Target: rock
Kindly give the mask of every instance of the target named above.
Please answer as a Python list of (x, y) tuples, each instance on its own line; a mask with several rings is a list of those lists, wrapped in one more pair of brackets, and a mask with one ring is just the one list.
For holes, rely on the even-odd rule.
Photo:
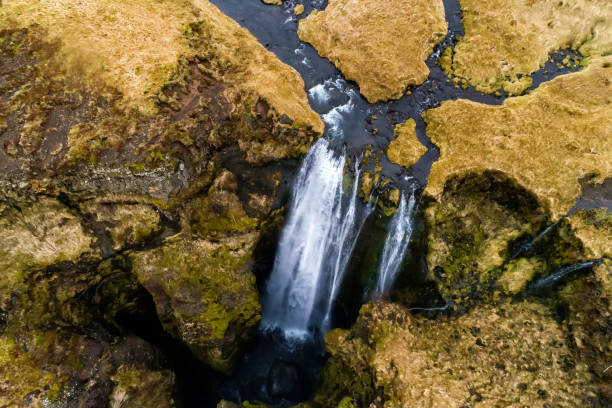
[(596, 398), (588, 369), (573, 359), (566, 332), (543, 306), (527, 302), (503, 305), (498, 308), (482, 307), (458, 318), (440, 318), (431, 320), (409, 314), (398, 305), (381, 302), (364, 306), (354, 327), (350, 330), (334, 330), (326, 335), (326, 348), (331, 356), (324, 369), (321, 388), (314, 398), (315, 402), (325, 406), (334, 406), (347, 397), (353, 399), (357, 406), (378, 406), (393, 407), (416, 406), (439, 406), (458, 407), (468, 403), (485, 406), (500, 404), (540, 405), (547, 402), (571, 406), (583, 406)]
[(612, 329), (612, 263), (609, 260), (594, 268), (594, 272), (573, 281), (562, 289), (557, 300), (562, 308), (567, 306), (567, 315), (565, 321), (571, 332), (571, 337), (578, 355), (588, 366), (593, 374), (599, 381), (598, 386), (600, 393), (606, 396), (608, 400), (612, 399), (612, 390), (609, 383), (612, 378), (609, 367), (612, 360), (612, 345), (610, 341), (609, 334)]
[(304, 13), (304, 5), (302, 4), (298, 4), (294, 9), (294, 15), (298, 16)]
[(6, 335), (0, 337), (0, 405), (5, 406), (78, 406), (98, 408), (125, 406), (130, 407), (159, 406), (164, 408), (173, 406), (171, 395), (175, 377), (170, 371), (160, 369), (156, 364), (158, 356), (152, 346), (137, 338), (129, 337), (116, 343), (97, 341), (82, 335), (70, 334), (65, 331), (36, 331), (33, 336), (12, 338)]
[(84, 212), (94, 219), (94, 223), (99, 223), (101, 228), (109, 234), (113, 244), (113, 250), (117, 251), (127, 247), (131, 247), (143, 243), (155, 235), (160, 233), (162, 229), (160, 222), (160, 215), (153, 207), (140, 204), (121, 204), (98, 202), (87, 202), (85, 206)]
[(429, 73), (425, 61), (432, 52), (435, 45), (445, 37), (447, 30), (443, 4), (440, 0), (432, 1), (415, 0), (405, 1), (388, 1), (383, 4), (374, 0), (331, 0), (324, 12), (313, 11), (306, 19), (300, 21), (298, 33), (301, 39), (312, 44), (322, 56), (333, 62), (348, 80), (354, 80), (359, 84), (361, 92), (369, 102), (381, 101), (400, 98), (408, 86), (417, 86), (425, 81)]
[(580, 210), (569, 217), (570, 224), (577, 237), (585, 247), (587, 257), (592, 259), (599, 258), (604, 256), (612, 258), (612, 214), (610, 209), (604, 208), (589, 210)]
[(67, 207), (53, 199), (41, 198), (38, 202), (5, 209), (0, 214), (0, 268), (3, 272), (3, 276), (0, 282), (0, 309), (6, 309), (10, 298), (18, 293), (26, 291), (28, 286), (24, 286), (29, 274), (32, 270), (43, 269), (49, 266), (65, 262), (77, 262), (83, 258), (96, 258), (100, 255), (95, 249), (95, 238), (85, 231), (77, 215)]
[(297, 365), (277, 359), (272, 365), (268, 374), (267, 385), (268, 394), (274, 398), (282, 398), (291, 401), (300, 401), (305, 399), (309, 388), (300, 372), (300, 369)]
[(151, 294), (155, 302), (158, 315), (165, 329), (186, 344), (195, 355), (215, 369), (224, 372), (229, 372), (246, 343), (253, 337), (261, 316), (258, 292), (255, 286), (255, 278), (251, 273), (251, 254), (257, 238), (256, 232), (240, 236), (223, 238), (212, 241), (194, 239), (178, 236), (168, 240), (160, 248), (133, 254), (134, 268), (140, 282)]
[(169, 408), (174, 407), (172, 396), (172, 388), (174, 381), (174, 375), (170, 372), (152, 371), (138, 367), (121, 365), (115, 374), (111, 379), (116, 385), (110, 398), (110, 407), (132, 408), (149, 407)]
[(466, 33), (458, 42), (452, 55), (452, 72), (459, 78), (464, 79), (479, 91), (491, 93), (503, 87), (510, 94), (519, 94), (532, 84), (528, 76), (544, 64), (551, 53), (559, 49), (569, 48), (579, 51), (582, 55), (591, 56), (605, 54), (612, 46), (612, 5), (605, 0), (582, 0), (567, 2), (548, 0), (533, 2), (494, 0), (461, 0), (462, 20)]
[(408, 168), (415, 164), (427, 151), (427, 148), (418, 141), (416, 131), (416, 124), (414, 119), (409, 119), (402, 124), (396, 126), (394, 130), (395, 138), (389, 145), (387, 152), (387, 156), (389, 160), (404, 167)]
[(603, 58), (592, 58), (583, 71), (558, 77), (525, 96), (507, 99), (501, 106), (491, 106), (464, 100), (442, 102), (440, 107), (426, 112), (423, 116), (427, 124), (427, 135), (440, 149), (440, 159), (433, 164), (425, 192), (438, 199), (441, 195), (449, 178), (471, 173), (480, 174), (485, 171), (500, 171), (536, 196), (540, 204), (556, 219), (567, 213), (581, 193), (580, 180), (587, 177), (594, 183), (600, 183), (612, 175), (612, 146), (609, 142), (608, 130), (612, 124), (612, 118), (609, 114), (609, 95), (612, 90), (612, 56)]

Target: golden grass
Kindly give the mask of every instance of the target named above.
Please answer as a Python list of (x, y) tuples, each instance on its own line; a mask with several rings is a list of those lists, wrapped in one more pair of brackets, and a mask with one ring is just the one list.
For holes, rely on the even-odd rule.
[(461, 0), (465, 33), (455, 48), (452, 66), (455, 75), (466, 80), (480, 91), (491, 93), (502, 87), (511, 93), (519, 94), (530, 85), (524, 80), (519, 77), (531, 74), (545, 63), (550, 53), (561, 48), (569, 47), (579, 51), (585, 55), (597, 55), (612, 51), (612, 3), (608, 0)]
[[(203, 52), (216, 61), (224, 81), (240, 89), (254, 92), (265, 98), (281, 114), (286, 114), (299, 124), (310, 126), (317, 131), (322, 132), (324, 123), (309, 107), (303, 81), (297, 72), (280, 61), (275, 55), (268, 51), (248, 32), (206, 0), (129, 0), (4, 0), (0, 13), (0, 27), (39, 25), (48, 32), (50, 38), (60, 40), (62, 44), (59, 58), (69, 72), (82, 72), (95, 81), (101, 80), (122, 92), (127, 102), (139, 107), (146, 112), (154, 112), (153, 97), (176, 72), (181, 56), (191, 57)], [(208, 29), (203, 40), (204, 49), (191, 49), (186, 33), (189, 25), (203, 23)]]
[(581, 194), (580, 179), (591, 178), (593, 182), (600, 183), (612, 175), (612, 113), (612, 56), (593, 58), (583, 71), (558, 77), (525, 96), (507, 99), (501, 106), (492, 106), (465, 100), (443, 102), (440, 107), (426, 112), (423, 117), (427, 123), (427, 135), (440, 149), (440, 158), (432, 167), (426, 192), (436, 198), (440, 196), (449, 177), (494, 170), (501, 171), (535, 194), (541, 204), (557, 218), (567, 212)]
[(387, 151), (387, 157), (392, 162), (407, 168), (413, 165), (427, 152), (427, 148), (418, 141), (416, 130), (416, 124), (414, 119), (409, 119), (402, 124), (397, 125), (394, 130), (395, 139), (389, 144)]
[(434, 46), (446, 36), (447, 28), (442, 0), (389, 0), (382, 2), (375, 0), (330, 0), (326, 9), (321, 12), (314, 12), (307, 18), (300, 21), (298, 33), (301, 39), (312, 44), (322, 56), (334, 63), (347, 79), (354, 80), (359, 84), (361, 92), (369, 102), (374, 102), (400, 98), (408, 86), (415, 86), (424, 82), (430, 72), (424, 61), (432, 52)]

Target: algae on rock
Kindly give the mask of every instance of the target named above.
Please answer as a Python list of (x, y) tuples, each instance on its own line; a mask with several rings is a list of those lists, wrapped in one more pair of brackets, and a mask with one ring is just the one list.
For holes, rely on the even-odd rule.
[(425, 63), (435, 45), (446, 36), (447, 27), (442, 0), (393, 0), (382, 3), (375, 0), (330, 0), (325, 11), (315, 11), (308, 17), (300, 22), (298, 32), (300, 39), (312, 44), (322, 56), (334, 63), (347, 79), (356, 81), (360, 87), (360, 91), (369, 102), (374, 102), (400, 98), (408, 86), (419, 86), (428, 76), (429, 70)]
[(604, 55), (612, 50), (612, 4), (606, 0), (582, 0), (568, 1), (546, 0), (531, 1), (517, 0), (460, 0), (465, 35), (459, 40), (452, 53), (451, 60), (444, 63), (455, 76), (465, 80), (479, 91), (491, 93), (503, 87), (509, 94), (520, 94), (531, 85), (530, 74), (542, 67), (552, 52), (565, 48), (576, 50), (585, 56)]

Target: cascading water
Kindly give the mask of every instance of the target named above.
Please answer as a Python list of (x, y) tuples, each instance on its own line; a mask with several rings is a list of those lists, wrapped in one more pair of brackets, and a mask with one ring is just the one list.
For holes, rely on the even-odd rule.
[(371, 210), (367, 207), (361, 211), (357, 198), (357, 187), (359, 180), (359, 169), (355, 163), (355, 178), (350, 198), (347, 202), (343, 189), (346, 153), (336, 154), (325, 139), (321, 139), (312, 148), (305, 159), (294, 185), (288, 222), (285, 226), (280, 240), (274, 265), (265, 293), (263, 325), (268, 328), (279, 327), (288, 337), (301, 336), (322, 330), (324, 324), (328, 324), (334, 299), (337, 294), (342, 277), (363, 222)]
[(413, 230), (413, 216), (415, 204), (415, 197), (413, 191), (407, 200), (405, 194), (402, 194), (397, 212), (392, 218), (388, 235), (384, 247), (378, 272), (376, 286), (373, 292), (373, 297), (379, 297), (386, 293), (391, 287), (398, 273)]

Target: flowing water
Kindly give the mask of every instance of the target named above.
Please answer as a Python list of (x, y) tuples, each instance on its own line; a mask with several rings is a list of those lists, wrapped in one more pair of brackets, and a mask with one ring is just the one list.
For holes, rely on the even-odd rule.
[(413, 219), (415, 203), (415, 199), (414, 192), (410, 192), (410, 197), (406, 200), (406, 193), (402, 194), (398, 208), (391, 221), (390, 229), (384, 246), (380, 265), (377, 276), (376, 286), (373, 297), (376, 298), (385, 295), (390, 289), (396, 278), (399, 271), (407, 248), (409, 244), (413, 229)]
[[(415, 205), (424, 186), (432, 163), (438, 158), (438, 150), (427, 138), (421, 114), (445, 100), (462, 98), (489, 104), (500, 104), (506, 96), (484, 95), (471, 88), (457, 89), (436, 64), (442, 51), (463, 35), (460, 7), (456, 0), (443, 0), (449, 28), (448, 34), (426, 61), (431, 73), (426, 82), (398, 100), (370, 105), (360, 94), (357, 85), (344, 79), (334, 66), (297, 37), (297, 23), (313, 10), (326, 8), (325, 0), (302, 1), (306, 11), (300, 18), (293, 15), (294, 0), (285, 0), (283, 6), (266, 6), (259, 0), (210, 0), (222, 11), (251, 32), (265, 47), (299, 72), (304, 80), (311, 107), (320, 114), (326, 125), (325, 136), (314, 144), (304, 160), (294, 182), (285, 224), (279, 241), (272, 271), (264, 287), (262, 327), (255, 342), (231, 377), (207, 382), (207, 386), (216, 397), (235, 401), (258, 400), (277, 406), (288, 406), (305, 399), (316, 384), (325, 357), (321, 335), (338, 324), (334, 317), (338, 308), (343, 307), (337, 299), (349, 280), (347, 269), (357, 243), (369, 235), (364, 223), (374, 216), (374, 205), (363, 203), (358, 194), (361, 169), (359, 160), (368, 144), (377, 152), (384, 151), (393, 137), (393, 127), (411, 117), (416, 121), (418, 138), (429, 150), (411, 169), (405, 169), (388, 161), (383, 154), (381, 175), (402, 192), (397, 212), (390, 220), (378, 211), (379, 222), (388, 223), (387, 234), (370, 292), (379, 297), (389, 292), (402, 270), (402, 261), (407, 251), (414, 226)], [(534, 76), (534, 87), (541, 83), (537, 72)], [(366, 298), (363, 288), (359, 298)], [(545, 67), (552, 72), (554, 67)]]
[(264, 293), (263, 324), (265, 328), (279, 328), (289, 337), (302, 337), (321, 332), (323, 326), (329, 324), (332, 306), (353, 248), (365, 219), (371, 213), (371, 207), (358, 202), (357, 196), (360, 170), (355, 160), (353, 187), (348, 198), (344, 192), (346, 152), (335, 153), (326, 139), (320, 139), (312, 148), (305, 159), (294, 185), (288, 219), (279, 242), (275, 262)]

